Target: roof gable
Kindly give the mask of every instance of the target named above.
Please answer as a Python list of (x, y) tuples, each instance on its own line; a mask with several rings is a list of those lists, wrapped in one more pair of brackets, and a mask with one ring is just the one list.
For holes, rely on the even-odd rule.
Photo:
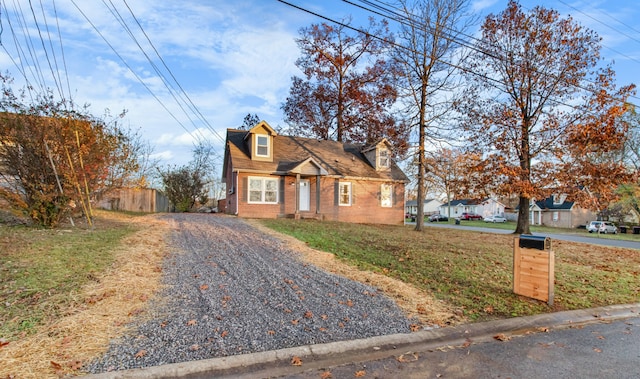
[(535, 201), (535, 203), (540, 209), (563, 210), (569, 210), (573, 208), (574, 202), (565, 200), (561, 203), (554, 202), (554, 196), (551, 196), (541, 201)]
[[(225, 156), (225, 166), (232, 164), (234, 170), (239, 170), (259, 173), (287, 175), (311, 167), (320, 170), (322, 175), (367, 179), (390, 180), (407, 182), (408, 178), (393, 160), (389, 171), (377, 171), (369, 163), (362, 152), (362, 145), (347, 144), (340, 142), (282, 135), (274, 135), (273, 140), (273, 158), (272, 162), (251, 160), (249, 148), (245, 142), (249, 131), (233, 129), (228, 129)], [(222, 171), (226, 172), (230, 168), (225, 167)]]

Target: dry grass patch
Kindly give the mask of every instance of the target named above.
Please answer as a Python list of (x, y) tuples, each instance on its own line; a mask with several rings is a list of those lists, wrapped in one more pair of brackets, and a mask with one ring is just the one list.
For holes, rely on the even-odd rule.
[[(100, 228), (127, 227), (133, 226), (138, 230), (123, 239), (120, 243), (109, 247), (114, 255), (112, 262), (105, 271), (91, 273), (92, 279), (76, 291), (66, 293), (66, 306), (61, 308), (59, 317), (48, 319), (28, 332), (15, 335), (0, 348), (0, 378), (55, 378), (70, 374), (78, 374), (84, 364), (106, 352), (110, 340), (124, 333), (126, 326), (134, 317), (144, 313), (149, 300), (158, 289), (161, 272), (161, 262), (166, 252), (165, 239), (169, 225), (155, 216), (133, 217), (115, 213), (98, 212), (95, 234)], [(82, 233), (78, 229), (66, 233)], [(28, 248), (21, 253), (29, 252)]]

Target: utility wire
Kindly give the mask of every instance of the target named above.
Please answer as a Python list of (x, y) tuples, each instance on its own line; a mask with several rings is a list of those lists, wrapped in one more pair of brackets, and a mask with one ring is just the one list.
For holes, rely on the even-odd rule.
[[(386, 5), (384, 6), (375, 4), (374, 2), (366, 0), (359, 0), (381, 11), (376, 11), (364, 6), (356, 4), (348, 0), (343, 0), (343, 2), (350, 4), (364, 10), (378, 15), (387, 18), (391, 15), (394, 20), (408, 26), (415, 26), (415, 21), (418, 17), (411, 15), (411, 18), (398, 12), (405, 12), (383, 1), (375, 1), (377, 3)], [(503, 51), (500, 46), (490, 46), (497, 52), (492, 52), (485, 48), (480, 49), (469, 41), (445, 34), (445, 38), (464, 47), (499, 60), (503, 59), (507, 52)], [(483, 41), (478, 38), (456, 30), (445, 25), (441, 25), (442, 28), (452, 31), (458, 35), (461, 35), (478, 43)], [(588, 92), (593, 92), (593, 91), (581, 85), (574, 85), (575, 87)], [(638, 96), (632, 94), (628, 97), (640, 100)], [(428, 25), (422, 24), (426, 27), (432, 30), (435, 29)], [(593, 81), (587, 80), (588, 83), (594, 84)], [(576, 108), (568, 104), (559, 103), (565, 105)], [(440, 61), (448, 65), (449, 62)], [(547, 75), (549, 74), (537, 72), (541, 74)], [(634, 105), (633, 103), (627, 101), (627, 103)], [(469, 70), (463, 70), (469, 72)]]
[(173, 113), (155, 93), (151, 89), (137, 73), (133, 69), (113, 46), (99, 30), (95, 25), (88, 17), (80, 8), (77, 4), (75, 0), (70, 0), (71, 2), (86, 20), (109, 47), (114, 53), (123, 63), (136, 78), (158, 102), (167, 112), (194, 140), (198, 140)]
[[(59, 74), (59, 70), (57, 68), (57, 63), (55, 60), (55, 53), (52, 47), (51, 52), (56, 68), (54, 71), (48, 50), (45, 44), (45, 39), (42, 34), (42, 31), (39, 24), (35, 11), (33, 7), (32, 0), (29, 0), (29, 5), (33, 19), (35, 25), (38, 32), (38, 34), (46, 60), (48, 64), (49, 69), (51, 72), (53, 81), (57, 89), (61, 99), (65, 98), (63, 91), (62, 91)], [(47, 33), (49, 34), (49, 40), (51, 44), (50, 34), (48, 31), (48, 26), (46, 22), (46, 17), (44, 13), (44, 9), (42, 9), (44, 19), (44, 23), (47, 29)]]
[[(407, 50), (416, 53), (416, 51), (408, 47), (395, 42), (391, 42), (381, 37), (372, 34), (365, 31), (329, 17), (320, 14), (316, 12), (291, 3), (285, 0), (276, 0), (282, 3), (289, 6), (335, 24), (357, 32), (365, 34), (384, 42), (389, 43), (395, 47)], [(483, 75), (451, 62), (439, 59), (436, 60), (439, 62), (457, 69), (461, 71), (475, 75), (485, 80), (498, 90), (504, 91), (504, 85), (500, 80)], [(553, 99), (548, 99), (559, 105), (569, 107), (576, 110), (580, 110), (574, 105), (570, 104)], [(540, 94), (536, 94), (537, 96), (541, 96)], [(617, 100), (619, 99), (611, 98)]]
[(168, 73), (176, 84), (180, 91), (187, 100), (190, 109), (196, 113), (214, 135), (224, 143), (225, 139), (212, 127), (204, 115), (198, 109), (182, 86), (164, 60), (135, 15), (126, 0), (122, 0), (141, 31)]
[[(111, 7), (103, 0), (103, 4), (107, 7), (112, 15), (120, 24), (127, 33), (131, 39), (142, 53), (153, 69), (158, 75), (172, 97), (191, 123), (195, 125), (195, 123), (188, 112), (184, 108), (182, 103), (176, 96), (175, 92), (155, 63), (153, 61), (146, 52), (130, 28), (113, 3), (109, 0)], [(201, 138), (205, 140), (205, 136), (196, 127), (196, 131), (199, 132)]]

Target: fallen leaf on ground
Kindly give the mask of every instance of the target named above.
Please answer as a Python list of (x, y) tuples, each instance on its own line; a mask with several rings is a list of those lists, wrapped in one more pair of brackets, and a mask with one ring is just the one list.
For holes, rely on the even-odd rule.
[(293, 356), (291, 360), (291, 365), (296, 366), (301, 366), (302, 364), (302, 360), (297, 356)]
[(320, 379), (331, 379), (332, 377), (332, 376), (331, 372), (327, 371), (325, 371), (320, 375)]
[(187, 323), (188, 326), (193, 326), (197, 324), (197, 321), (194, 319), (190, 320)]
[(51, 366), (56, 370), (60, 370), (62, 369), (62, 365), (56, 362), (52, 361), (50, 361)]
[(202, 290), (203, 291), (208, 289), (210, 287), (206, 284), (204, 284), (200, 286), (200, 290)]
[(138, 351), (134, 356), (136, 358), (141, 358), (147, 355), (147, 351), (143, 349), (143, 350)]
[(418, 360), (418, 356), (417, 354), (412, 352), (408, 352), (408, 353), (403, 354), (398, 357), (397, 356), (397, 361), (403, 363), (405, 363), (414, 362)]
[(494, 339), (501, 341), (506, 341), (510, 340), (510, 337), (505, 335), (506, 334), (501, 333), (494, 336)]
[(366, 375), (366, 371), (364, 370), (358, 370), (360, 371), (356, 371), (354, 374), (355, 377), (364, 377)]

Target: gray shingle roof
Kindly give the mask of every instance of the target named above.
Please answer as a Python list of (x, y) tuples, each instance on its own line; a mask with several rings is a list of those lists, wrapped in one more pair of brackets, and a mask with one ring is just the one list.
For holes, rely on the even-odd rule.
[(348, 144), (334, 141), (320, 140), (308, 138), (278, 135), (273, 138), (273, 162), (256, 161), (251, 160), (250, 152), (245, 140), (245, 136), (248, 132), (244, 130), (227, 129), (227, 150), (225, 154), (230, 156), (234, 169), (273, 174), (287, 174), (301, 163), (310, 158), (325, 169), (330, 176), (364, 178), (381, 180), (408, 181), (407, 177), (393, 160), (390, 169), (386, 171), (376, 171), (361, 152), (363, 145)]

